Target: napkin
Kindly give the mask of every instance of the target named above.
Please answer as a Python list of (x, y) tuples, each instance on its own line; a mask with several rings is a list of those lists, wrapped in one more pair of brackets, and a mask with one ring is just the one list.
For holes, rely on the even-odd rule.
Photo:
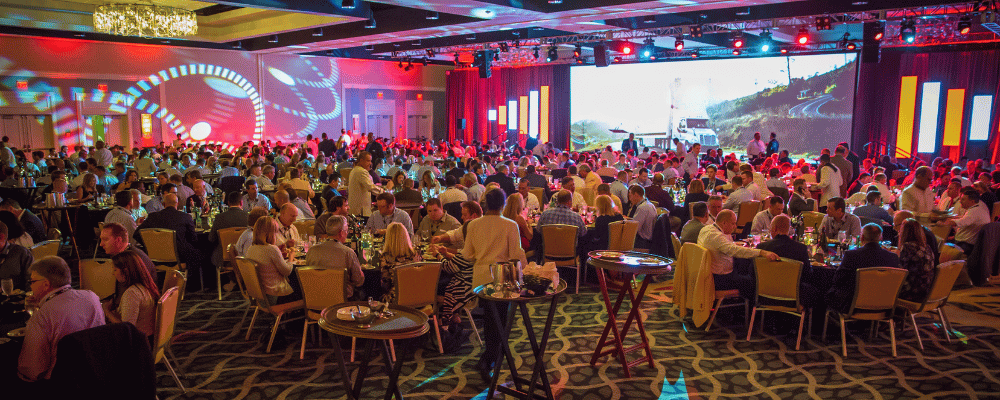
[(532, 275), (551, 280), (553, 289), (554, 288), (558, 287), (559, 279), (559, 275), (554, 262), (549, 262), (542, 265), (539, 265), (534, 262), (530, 262), (523, 270), (523, 275)]

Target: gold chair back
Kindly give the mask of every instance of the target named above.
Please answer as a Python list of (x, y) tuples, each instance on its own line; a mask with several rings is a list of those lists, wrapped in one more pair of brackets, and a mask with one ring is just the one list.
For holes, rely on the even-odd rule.
[(812, 227), (814, 231), (818, 231), (825, 215), (822, 213), (815, 211), (803, 211), (801, 214), (804, 227)]
[(681, 251), (682, 245), (676, 233), (672, 232), (671, 233), (671, 240), (674, 250), (675, 256), (679, 256), (679, 252)]
[(583, 197), (587, 205), (591, 207), (595, 206), (595, 199), (596, 197), (594, 189), (587, 187), (581, 188), (576, 188), (576, 192), (580, 193)]
[(317, 320), (321, 311), (328, 307), (345, 302), (344, 293), (345, 270), (341, 268), (321, 269), (310, 267), (300, 267), (295, 270), (299, 280), (303, 298), (309, 319)]
[(308, 190), (302, 189), (295, 189), (296, 195), (300, 198), (304, 200), (311, 205), (312, 199), (310, 195)]
[(802, 267), (802, 262), (784, 258), (778, 261), (771, 261), (764, 257), (755, 257), (754, 261), (756, 274), (757, 296), (757, 304), (760, 304), (760, 298), (789, 302), (795, 301), (797, 310), (799, 305), (799, 290)]
[(608, 250), (623, 251), (630, 251), (634, 249), (634, 244), (639, 224), (634, 220), (624, 220), (608, 224)]
[[(441, 262), (417, 262), (393, 268), (396, 283), (394, 287), (396, 294), (396, 303), (400, 305), (417, 308), (436, 303), (436, 289), (441, 270)], [(407, 284), (399, 284), (404, 281)]]
[(154, 363), (159, 363), (164, 356), (165, 347), (168, 345), (174, 334), (176, 318), (180, 297), (178, 289), (172, 288), (166, 291), (158, 300), (156, 310), (156, 316), (154, 338)]
[(343, 168), (338, 170), (341, 176), (342, 184), (345, 187), (349, 187), (350, 183), (349, 184), (349, 179), (352, 169), (350, 168)]
[(544, 209), (545, 203), (544, 188), (533, 187), (529, 189), (530, 193), (535, 195), (538, 200), (539, 204), (540, 211)]
[(951, 225), (943, 225), (933, 224), (928, 226), (932, 233), (937, 237), (939, 241), (943, 241), (948, 238), (951, 231)]
[(116, 280), (113, 275), (112, 270), (112, 264), (110, 259), (83, 259), (79, 261), (80, 281), (80, 287), (85, 290), (90, 290), (97, 294), (99, 298), (103, 299), (115, 293)]
[[(697, 281), (698, 275), (702, 267), (704, 258), (708, 256), (708, 252), (706, 248), (695, 243), (684, 243), (681, 248), (681, 251), (685, 253), (685, 257), (681, 257), (685, 260), (687, 276), (685, 278), (688, 282), (692, 284)], [(692, 290), (688, 295), (694, 294)]]
[(236, 257), (237, 269), (244, 284), (247, 294), (251, 301), (262, 307), (266, 308), (270, 306), (269, 301), (264, 291), (259, 275), (259, 267), (256, 261), (243, 257)]
[(543, 260), (555, 262), (557, 266), (566, 265), (575, 265), (577, 253), (578, 237), (578, 227), (572, 225), (554, 224), (542, 226)]
[(951, 243), (944, 243), (942, 240), (942, 246), (941, 244), (939, 253), (940, 253), (938, 262), (943, 264), (951, 261), (966, 258), (963, 250), (957, 246)]
[(61, 244), (60, 240), (47, 240), (38, 243), (34, 245), (31, 249), (34, 261), (44, 257), (49, 256), (57, 256)]
[(298, 232), (300, 236), (307, 235), (313, 235), (315, 231), (314, 227), (316, 222), (313, 218), (313, 220), (305, 220), (292, 222)]
[[(231, 227), (231, 228), (218, 229), (219, 242), (222, 249), (228, 250), (229, 246), (235, 244), (246, 229), (248, 227)], [(229, 251), (223, 251), (223, 261), (228, 262), (234, 261)]]
[(177, 288), (183, 297), (184, 289), (186, 285), (186, 279), (183, 272), (176, 270), (170, 270), (172, 271), (167, 271), (161, 289), (161, 293), (166, 293), (166, 291), (172, 288)]
[(950, 294), (959, 276), (966, 265), (966, 260), (955, 260), (938, 265), (936, 269), (936, 273), (931, 286), (926, 303), (942, 303), (946, 301)]
[(179, 263), (179, 259), (178, 247), (176, 241), (176, 234), (174, 230), (158, 228), (148, 228), (139, 230), (140, 236), (142, 239), (148, 255), (153, 263)]
[(859, 309), (863, 312), (891, 311), (894, 307), (900, 290), (908, 272), (904, 269), (883, 267), (859, 268), (856, 273), (856, 284), (855, 297), (848, 315), (854, 314), (855, 309)]
[(742, 227), (747, 223), (752, 222), (757, 213), (760, 211), (761, 203), (762, 202), (753, 200), (751, 201), (742, 202), (739, 207), (737, 224), (738, 227)]

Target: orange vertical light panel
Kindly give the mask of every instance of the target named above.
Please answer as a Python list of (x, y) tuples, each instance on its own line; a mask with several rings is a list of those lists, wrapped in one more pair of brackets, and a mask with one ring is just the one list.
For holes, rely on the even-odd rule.
[(507, 106), (505, 105), (502, 105), (498, 106), (498, 125), (501, 126), (506, 126), (507, 124)]
[(947, 95), (946, 112), (942, 145), (945, 146), (960, 146), (961, 142), (961, 137), (962, 125), (964, 114), (964, 107), (965, 89), (949, 89)]
[[(522, 133), (527, 134), (528, 130), (529, 115), (528, 108), (528, 96), (520, 96), (519, 107), (520, 111), (519, 116), (519, 135)], [(520, 137), (517, 138), (520, 140)]]
[(903, 158), (908, 158), (913, 147), (913, 137), (917, 95), (917, 76), (902, 76), (901, 83), (899, 109), (896, 144), (896, 157)]
[(549, 110), (550, 88), (549, 86), (540, 86), (540, 97), (539, 101), (540, 105), (539, 140), (542, 144), (549, 141)]

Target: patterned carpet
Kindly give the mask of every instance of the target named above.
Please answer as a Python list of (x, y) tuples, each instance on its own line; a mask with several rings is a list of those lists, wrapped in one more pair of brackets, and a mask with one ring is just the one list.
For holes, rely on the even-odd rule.
[[(926, 350), (920, 351), (911, 329), (897, 330), (899, 358), (892, 357), (886, 328), (870, 341), (864, 324), (849, 328), (848, 357), (841, 357), (839, 333), (831, 323), (831, 334), (823, 344), (816, 329), (812, 338), (803, 338), (802, 351), (794, 351), (795, 335), (762, 335), (757, 328), (747, 343), (741, 306), (720, 311), (719, 321), (723, 326), (706, 332), (678, 322), (672, 304), (661, 301), (662, 291), (642, 306), (655, 360), (652, 368), (645, 364), (633, 367), (633, 378), (624, 378), (619, 364), (606, 358), (593, 368), (588, 361), (606, 320), (600, 295), (590, 288), (579, 295), (566, 296), (559, 304), (546, 361), (556, 399), (685, 399), (689, 398), (828, 399), (1000, 398), (1000, 331), (953, 321), (958, 338), (948, 344), (936, 319), (917, 317)], [(172, 345), (188, 391), (183, 396), (163, 365), (157, 366), (159, 398), (222, 399), (345, 399), (329, 338), (324, 336), (322, 348), (311, 340), (304, 361), (298, 358), (300, 327), (291, 328), (270, 354), (265, 354), (267, 326), (274, 322), (269, 316), (259, 320), (250, 341), (243, 341), (249, 316), (241, 323), (244, 303), (234, 293), (221, 302), (206, 294), (191, 294), (183, 301), (177, 332), (186, 332)], [(439, 354), (432, 340), (421, 341), (412, 360), (405, 364), (400, 378), (402, 390), (408, 399), (484, 399), (486, 386), (474, 368), (482, 346), (473, 339), (455, 354)], [(959, 307), (978, 310), (988, 316), (1000, 316), (1000, 288), (974, 289), (975, 294)], [(381, 398), (387, 381), (378, 356), (373, 361), (361, 398)], [(511, 335), (516, 351), (526, 355), (529, 345), (519, 322)], [(786, 326), (791, 320), (769, 313), (765, 326)], [(547, 304), (531, 308), (537, 326), (547, 313)], [(348, 365), (352, 378), (358, 363)]]

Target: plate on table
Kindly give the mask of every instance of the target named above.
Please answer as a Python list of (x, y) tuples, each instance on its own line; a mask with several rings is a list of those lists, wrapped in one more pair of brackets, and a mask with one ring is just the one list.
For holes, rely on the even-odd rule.
[(351, 314), (351, 310), (359, 309), (363, 312), (368, 311), (370, 312), (370, 309), (366, 306), (359, 306), (357, 307), (351, 306), (345, 307), (337, 310), (337, 318), (341, 320), (348, 321), (354, 321), (353, 317)]
[(620, 259), (623, 255), (623, 253), (614, 251), (602, 251), (595, 253), (596, 256), (603, 259)]
[(643, 257), (639, 258), (636, 258), (636, 260), (639, 264), (644, 265), (657, 265), (661, 263), (661, 260), (657, 258), (651, 257)]
[(16, 338), (23, 337), (25, 336), (26, 332), (26, 327), (22, 327), (10, 331), (6, 334), (10, 337)]

